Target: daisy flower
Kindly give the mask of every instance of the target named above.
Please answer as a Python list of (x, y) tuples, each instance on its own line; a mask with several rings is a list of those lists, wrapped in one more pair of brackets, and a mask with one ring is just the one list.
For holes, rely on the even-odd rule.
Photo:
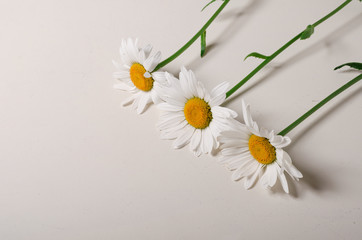
[(184, 68), (182, 68), (178, 79), (167, 73), (165, 75), (168, 82), (168, 86), (163, 86), (159, 95), (164, 102), (157, 105), (162, 111), (160, 123), (157, 125), (161, 132), (161, 138), (166, 139), (174, 139), (173, 147), (177, 149), (181, 148), (188, 144), (191, 150), (197, 157), (204, 153), (210, 153), (219, 146), (216, 138), (222, 129), (227, 129), (229, 125), (229, 119), (235, 118), (238, 115), (233, 111), (227, 108), (218, 106), (224, 102), (229, 85), (225, 82), (217, 86), (209, 93), (205, 88), (201, 82), (196, 80), (194, 73), (190, 70), (188, 71)]
[(160, 102), (160, 98), (157, 95), (155, 89), (166, 82), (164, 75), (164, 72), (152, 72), (160, 61), (161, 57), (160, 51), (153, 55), (150, 55), (152, 48), (151, 44), (141, 49), (138, 46), (138, 38), (134, 41), (130, 39), (124, 40), (123, 38), (120, 49), (122, 64), (113, 61), (114, 64), (119, 71), (116, 72), (112, 75), (121, 82), (113, 87), (121, 90), (131, 92), (133, 95), (123, 102), (123, 106), (131, 104), (138, 114), (143, 113), (147, 105), (152, 102), (156, 103)]
[(259, 128), (256, 122), (253, 121), (250, 112), (250, 106), (242, 102), (242, 109), (245, 125), (234, 120), (233, 130), (222, 132), (218, 139), (221, 144), (220, 148), (221, 152), (220, 162), (233, 171), (232, 178), (235, 181), (245, 177), (244, 185), (247, 190), (254, 184), (259, 175), (261, 184), (266, 188), (270, 188), (274, 186), (278, 177), (285, 192), (289, 193), (288, 184), (284, 172), (287, 172), (293, 180), (298, 180), (303, 177), (299, 170), (293, 166), (290, 156), (282, 149), (291, 143), (291, 138), (277, 135), (273, 131), (269, 131), (263, 128)]

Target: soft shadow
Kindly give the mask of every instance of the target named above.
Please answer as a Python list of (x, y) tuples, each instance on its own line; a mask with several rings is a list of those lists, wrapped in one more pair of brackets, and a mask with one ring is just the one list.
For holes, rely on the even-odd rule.
[(243, 7), (242, 9), (235, 9), (223, 12), (219, 17), (219, 21), (220, 19), (222, 21), (232, 19), (231, 23), (226, 27), (224, 29), (219, 35), (219, 37), (213, 42), (218, 43), (224, 43), (231, 39), (235, 37), (236, 35), (235, 33), (241, 30), (240, 26), (246, 23), (248, 19), (247, 16), (249, 13), (253, 13), (260, 6), (264, 0), (251, 0), (253, 1), (249, 1), (248, 5)]
[[(315, 169), (298, 164), (296, 166), (300, 171), (303, 175), (303, 179), (300, 179), (300, 183), (296, 183), (296, 182), (289, 178), (288, 180), (290, 189), (290, 194), (295, 197), (299, 196), (298, 195), (297, 190), (294, 184), (300, 184), (305, 186), (319, 193), (324, 191), (335, 190), (335, 186), (333, 183), (332, 179), (325, 179), (319, 174), (318, 169)], [(315, 120), (307, 126), (304, 126), (304, 130), (300, 131), (293, 137), (293, 141), (291, 146), (295, 144), (299, 140), (305, 136), (316, 127), (326, 118), (341, 107), (346, 104), (359, 94), (362, 94), (362, 87), (360, 87), (348, 96), (340, 99), (338, 103), (329, 110)], [(298, 163), (302, 163), (307, 159), (298, 159), (298, 156), (293, 157), (293, 162)], [(308, 159), (309, 162), (317, 161), (317, 159)], [(277, 191), (275, 192), (280, 192), (280, 186), (277, 186)]]
[[(209, 53), (211, 51), (218, 46), (218, 43), (211, 43), (207, 45), (206, 50), (206, 51), (203, 57), (206, 57)], [(193, 60), (193, 62), (197, 61), (201, 58), (196, 58), (198, 59)]]
[(246, 13), (250, 13), (254, 11), (264, 0), (251, 0), (248, 4), (240, 9), (235, 9), (226, 11), (220, 14), (218, 20), (222, 21), (232, 19), (232, 20), (216, 38), (216, 39), (207, 44), (206, 53), (203, 58), (197, 57), (192, 61), (187, 66), (192, 69), (197, 69), (201, 63), (204, 63), (208, 59), (207, 56), (211, 57), (216, 51), (218, 45), (222, 43), (222, 44), (226, 44), (228, 42), (237, 35), (236, 33), (242, 29), (242, 25), (246, 23), (248, 18)]
[[(360, 74), (361, 72), (361, 70), (354, 69), (352, 68), (348, 68), (350, 69), (341, 70), (337, 70), (341, 73), (356, 73)], [(344, 67), (347, 68), (349, 67)]]
[[(333, 179), (327, 178), (329, 179), (325, 179), (319, 172), (318, 169), (314, 169), (309, 167), (307, 168), (302, 167), (304, 166), (297, 165), (299, 166), (295, 166), (302, 172), (304, 178), (300, 179), (300, 184), (302, 185), (306, 185), (308, 188), (320, 193), (324, 191), (329, 191), (335, 189), (335, 187), (333, 183)], [(294, 158), (295, 162), (302, 162), (302, 159), (298, 159), (298, 157)], [(313, 158), (312, 160), (308, 160), (310, 161), (314, 161)]]
[[(303, 196), (304, 190), (302, 189), (306, 188), (319, 193), (330, 190), (334, 189), (335, 187), (331, 179), (326, 179), (318, 173), (318, 170), (309, 168), (305, 168), (298, 165), (297, 168), (302, 172), (303, 176), (299, 181), (293, 180), (285, 171), (285, 175), (287, 179), (289, 190), (289, 196), (295, 198), (299, 198)], [(283, 189), (279, 180), (278, 180), (274, 186), (269, 190), (270, 194), (275, 195), (284, 195), (286, 194)], [(297, 159), (292, 158), (297, 162), (302, 162)]]
[[(362, 13), (361, 13), (325, 37), (306, 49), (301, 51), (293, 56), (282, 63), (277, 64), (275, 63), (270, 63), (264, 68), (270, 70), (266, 75), (247, 87), (243, 88), (240, 92), (234, 94), (234, 95), (227, 99), (226, 103), (230, 101), (235, 98), (237, 98), (244, 94), (253, 88), (261, 84), (264, 80), (269, 78), (273, 76), (278, 73), (286, 67), (290, 67), (291, 65), (295, 64), (300, 61), (307, 57), (317, 53), (317, 52), (321, 50), (325, 47), (330, 47), (337, 42), (338, 39), (348, 33), (349, 31), (356, 30), (356, 28), (360, 26), (360, 22), (362, 21)], [(353, 70), (346, 70), (349, 71), (355, 71)]]

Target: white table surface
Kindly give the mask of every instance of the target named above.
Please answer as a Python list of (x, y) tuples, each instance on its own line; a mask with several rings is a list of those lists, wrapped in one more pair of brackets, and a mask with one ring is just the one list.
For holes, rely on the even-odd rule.
[[(205, 155), (197, 159), (188, 149), (173, 150), (170, 141), (161, 140), (156, 125), (160, 111), (153, 105), (142, 116), (119, 104), (130, 95), (113, 89), (114, 84), (112, 60), (119, 60), (119, 48), (122, 38), (139, 37), (141, 45), (150, 43), (166, 57), (183, 45), (205, 22), (221, 3), (215, 3), (201, 13), (200, 9), (209, 1), (143, 0), (75, 0), (17, 0), (9, 1), (1, 0), (0, 5), (0, 209), (0, 240), (65, 239), (69, 240), (162, 239), (361, 239), (362, 231), (362, 126), (362, 90), (360, 82), (335, 99), (290, 133), (293, 143), (286, 149), (292, 157), (294, 164), (305, 176), (299, 183), (289, 181), (291, 194), (284, 194), (278, 185), (273, 191), (265, 191), (259, 183), (252, 190), (245, 190), (241, 182), (231, 182), (230, 172), (218, 164), (215, 157)], [(251, 104), (254, 119), (268, 129), (281, 130), (330, 93), (357, 75), (357, 71), (333, 71), (333, 67), (346, 62), (362, 60), (362, 3), (356, 0), (338, 14), (316, 28), (315, 34), (309, 40), (299, 41), (283, 53), (235, 94), (224, 106), (229, 107), (241, 114), (241, 98)], [(177, 74), (181, 66), (193, 69), (198, 78), (210, 89), (225, 80), (235, 84), (260, 63), (258, 59), (242, 60), (246, 55), (254, 51), (270, 54), (306, 27), (342, 3), (342, 0), (312, 0), (298, 1), (276, 0), (232, 1), (207, 31), (207, 41), (210, 48), (203, 60), (199, 56), (199, 41), (176, 60), (165, 67), (167, 71)]]

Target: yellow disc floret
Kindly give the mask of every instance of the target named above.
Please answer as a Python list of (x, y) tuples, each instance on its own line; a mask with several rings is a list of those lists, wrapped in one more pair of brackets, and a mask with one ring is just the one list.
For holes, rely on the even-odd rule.
[(251, 155), (259, 162), (262, 164), (269, 164), (275, 161), (276, 159), (276, 153), (275, 148), (274, 146), (270, 144), (269, 140), (267, 138), (261, 137), (255, 135), (251, 135), (248, 144)]
[(204, 101), (204, 100), (197, 97), (196, 97), (189, 99), (186, 103), (184, 107), (184, 113), (185, 117), (189, 124), (198, 129), (204, 129), (204, 128), (208, 127), (212, 119), (212, 114), (211, 109), (208, 103)]
[(152, 89), (154, 80), (153, 81), (152, 77), (148, 78), (144, 77), (144, 75), (146, 72), (145, 68), (140, 64), (139, 63), (135, 63), (131, 66), (130, 71), (130, 76), (131, 80), (136, 87), (141, 90), (146, 92), (151, 90)]

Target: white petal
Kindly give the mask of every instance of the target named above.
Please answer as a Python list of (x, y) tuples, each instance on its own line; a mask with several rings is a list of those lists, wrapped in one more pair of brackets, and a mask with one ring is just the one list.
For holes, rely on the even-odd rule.
[(240, 167), (241, 164), (243, 164), (245, 160), (238, 158), (240, 159), (233, 159), (233, 161), (231, 161), (226, 165), (225, 166), (230, 170), (234, 170)]
[(276, 165), (276, 167), (278, 171), (278, 178), (279, 178), (284, 191), (287, 193), (289, 193), (289, 190), (287, 181), (283, 171), (280, 169), (278, 165)]
[(266, 168), (265, 172), (261, 178), (260, 181), (261, 183), (264, 187), (265, 188), (271, 187), (275, 185), (277, 178), (277, 170), (275, 167), (275, 163), (271, 164), (270, 164), (265, 167)]
[(298, 180), (298, 179), (303, 177), (302, 173), (292, 164), (292, 161), (288, 153), (284, 151), (283, 156), (284, 165), (285, 169), (288, 173), (293, 179)]
[(199, 148), (202, 153), (206, 153), (207, 151), (206, 152), (205, 141), (205, 132), (203, 131), (201, 131), (201, 138)]
[(146, 78), (151, 78), (152, 76), (149, 72), (145, 72), (143, 76)]
[(225, 95), (228, 89), (230, 84), (227, 82), (222, 82), (222, 83), (218, 85), (212, 90), (210, 94), (212, 98), (216, 97), (220, 95)]
[(189, 143), (192, 136), (195, 130), (196, 129), (190, 126), (186, 126), (188, 127), (185, 127), (184, 131), (174, 142), (173, 147), (177, 149), (182, 148)]
[(161, 57), (161, 53), (159, 52), (156, 53), (156, 54), (148, 58), (144, 63), (144, 67), (147, 71), (152, 72), (158, 64), (160, 61)]
[(201, 156), (202, 153), (199, 147), (194, 150), (193, 151), (194, 155), (197, 157)]
[(137, 113), (139, 114), (143, 113), (147, 105), (150, 101), (150, 95), (148, 94), (143, 94), (140, 99), (137, 109)]
[(142, 49), (145, 54), (145, 56), (147, 59), (149, 55), (152, 50), (152, 45), (149, 44), (147, 45)]
[(152, 90), (151, 92), (151, 96), (153, 103), (157, 104), (162, 103), (162, 100), (158, 94), (157, 91)]
[(141, 96), (141, 92), (138, 92), (138, 93), (133, 96), (135, 96), (134, 100), (132, 104), (132, 108), (133, 110), (137, 110)]
[(234, 111), (228, 108), (217, 106), (213, 106), (212, 109), (212, 114), (218, 117), (223, 118), (233, 118), (237, 117), (237, 113)]
[[(243, 151), (248, 151), (248, 140), (244, 139), (230, 140), (223, 140), (220, 136), (217, 138), (219, 142), (222, 142), (222, 147), (220, 148), (236, 148), (243, 149)], [(241, 149), (240, 151), (242, 151)]]
[(195, 129), (195, 131), (191, 139), (190, 145), (190, 149), (193, 151), (194, 151), (199, 147), (201, 138), (201, 133), (202, 135), (201, 131), (203, 130), (199, 129)]
[(183, 129), (188, 126), (189, 126), (188, 122), (185, 120), (173, 127), (166, 128), (164, 129), (159, 129), (163, 132), (170, 137), (175, 138), (177, 138), (179, 135), (179, 131), (184, 131)]
[(184, 118), (184, 113), (181, 111), (177, 112), (167, 111), (164, 111), (160, 112), (160, 119), (162, 120), (166, 120), (167, 118), (171, 118), (175, 116), (179, 116)]
[(130, 92), (135, 90), (137, 88), (133, 86), (130, 86), (124, 83), (119, 83), (121, 84), (115, 84), (113, 87), (116, 89), (124, 91), (130, 91)]
[(226, 92), (229, 87), (229, 83), (225, 82), (224, 82), (220, 84), (213, 89), (210, 95), (211, 99), (210, 101), (210, 105), (211, 107), (220, 105), (225, 101), (226, 97)]
[(197, 82), (196, 78), (194, 74), (190, 69), (188, 73), (188, 77), (189, 75), (188, 83), (188, 87), (190, 92), (195, 96), (197, 95)]
[(183, 110), (185, 106), (185, 102), (180, 101), (177, 99), (171, 97), (165, 96), (162, 97), (165, 102), (173, 106), (177, 106), (177, 108)]
[(198, 81), (196, 86), (197, 90), (197, 96), (202, 99), (204, 99), (207, 103), (208, 101), (209, 96), (210, 95), (206, 94), (206, 90), (203, 85), (200, 81)]
[(219, 95), (219, 96), (212, 98), (211, 99), (209, 103), (210, 106), (212, 107), (221, 105), (225, 100), (226, 96), (227, 95)]
[(244, 184), (245, 189), (247, 189), (251, 188), (254, 184), (259, 174), (260, 169), (261, 171), (262, 166), (263, 165), (259, 164), (253, 175), (246, 178)]
[(145, 61), (146, 57), (144, 52), (142, 51), (144, 50), (140, 50), (139, 53), (139, 63), (143, 63)]
[(219, 155), (218, 161), (219, 163), (224, 165), (228, 165), (235, 160), (239, 160), (239, 159), (241, 160), (250, 159), (250, 154), (246, 155), (248, 156), (242, 155), (225, 155), (221, 153), (220, 157)]
[[(225, 144), (225, 147), (234, 146), (238, 146), (239, 143), (245, 146), (244, 143), (247, 145), (251, 134), (243, 133), (245, 132), (235, 131), (222, 131), (218, 137), (218, 141), (223, 144)], [(233, 141), (237, 141), (236, 142), (234, 145)]]
[(259, 136), (261, 137), (268, 138), (269, 136), (269, 131), (266, 129), (261, 127), (260, 129)]
[(121, 44), (120, 51), (120, 55), (123, 63), (127, 65), (133, 65), (131, 64), (135, 61), (134, 60), (133, 58), (132, 60), (128, 53), (127, 48), (127, 44), (125, 40), (123, 39)]
[(123, 104), (121, 105), (126, 106), (134, 102), (135, 98), (135, 96), (131, 96), (129, 97), (121, 103)]
[(154, 60), (153, 56), (151, 56), (147, 58), (143, 63), (143, 67), (144, 67), (146, 71), (150, 71), (151, 73), (151, 70), (149, 70), (152, 65)]
[(285, 176), (283, 172), (280, 176), (279, 174), (279, 176), (283, 189), (286, 193), (289, 193), (289, 189), (287, 181)]
[(245, 161), (245, 163), (238, 168), (238, 169), (233, 172), (232, 177), (233, 180), (236, 181), (243, 177), (247, 177), (255, 172), (260, 164), (255, 160), (250, 157), (249, 159)]
[(120, 72), (115, 72), (113, 73), (113, 77), (117, 79), (129, 79), (130, 77), (130, 73), (127, 71), (118, 71)]
[(211, 152), (213, 148), (213, 137), (209, 128), (206, 128), (202, 130), (204, 134), (203, 135), (206, 152), (203, 153), (211, 153)]
[(257, 124), (253, 120), (250, 111), (250, 105), (246, 105), (243, 99), (242, 102), (242, 109), (244, 121), (247, 126), (251, 129), (252, 129), (254, 134), (257, 133), (259, 133), (259, 129)]
[(167, 131), (161, 129), (161, 139), (173, 139), (177, 138), (180, 134), (180, 132), (184, 131), (184, 129), (187, 125), (188, 124), (187, 121), (184, 121), (180, 123), (180, 124), (173, 128), (168, 129)]
[(291, 139), (288, 137), (281, 136), (279, 135), (275, 135), (274, 137), (270, 139), (270, 143), (276, 148), (283, 148), (287, 146), (291, 143)]
[(134, 43), (130, 37), (128, 40), (127, 38), (127, 45), (126, 49), (129, 57), (132, 62), (140, 62), (139, 57), (139, 51), (137, 47), (137, 43), (138, 41), (136, 38), (135, 43)]
[(280, 165), (278, 166), (283, 167), (284, 164), (283, 159), (284, 155), (284, 151), (281, 149), (276, 149), (276, 162)]
[(175, 116), (166, 119), (162, 119), (162, 121), (158, 124), (157, 125), (158, 128), (162, 130), (165, 129), (167, 129), (175, 127), (185, 120), (184, 117), (176, 115), (173, 115)]
[(217, 123), (215, 121), (211, 121), (209, 125), (209, 129), (210, 129), (212, 135), (216, 138), (220, 135), (220, 132), (217, 126)]
[(113, 65), (117, 68), (120, 69), (122, 69), (122, 65), (116, 61), (114, 60), (112, 60)]
[(240, 155), (234, 156), (230, 157), (230, 156), (225, 157), (223, 156), (225, 159), (220, 158), (219, 162), (224, 165), (224, 166), (230, 170), (234, 170), (240, 168), (250, 160), (252, 160), (252, 157), (251, 159), (250, 154), (242, 154)]
[(189, 75), (186, 69), (184, 67), (181, 69), (180, 76), (180, 80), (179, 80), (181, 88), (183, 92), (185, 97), (188, 99), (189, 99), (195, 96), (190, 90), (189, 87), (189, 81), (191, 81), (188, 76)]
[(172, 112), (183, 111), (183, 107), (182, 107), (171, 105), (167, 103), (161, 103), (156, 106), (160, 107), (158, 108), (164, 111), (170, 111)]
[(230, 148), (226, 148), (221, 150), (222, 155), (225, 156), (230, 156), (242, 154), (250, 151), (249, 150), (248, 148), (232, 147)]
[(165, 72), (157, 71), (159, 72), (153, 72), (152, 74), (152, 78), (157, 82), (158, 82), (163, 85), (167, 84), (167, 80), (165, 74)]

